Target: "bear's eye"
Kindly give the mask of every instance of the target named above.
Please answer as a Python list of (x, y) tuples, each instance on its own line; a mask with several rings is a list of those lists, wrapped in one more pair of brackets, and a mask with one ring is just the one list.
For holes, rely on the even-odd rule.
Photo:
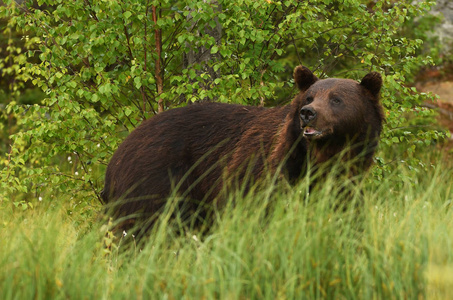
[(313, 102), (313, 97), (310, 96), (306, 98), (306, 104), (309, 104)]
[(335, 105), (338, 105), (342, 103), (342, 100), (339, 98), (335, 98), (337, 97), (331, 99), (331, 103)]

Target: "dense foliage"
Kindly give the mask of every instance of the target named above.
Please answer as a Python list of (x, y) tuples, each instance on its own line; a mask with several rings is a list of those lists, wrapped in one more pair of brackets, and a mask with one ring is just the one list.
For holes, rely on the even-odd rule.
[[(373, 69), (385, 75), (382, 97), (386, 110), (387, 121), (382, 143), (387, 148), (403, 143), (407, 149), (405, 161), (415, 168), (409, 154), (440, 137), (442, 133), (427, 129), (425, 119), (432, 114), (420, 105), (425, 96), (406, 86), (406, 82), (421, 65), (429, 64), (431, 59), (421, 53), (423, 32), (411, 32), (411, 37), (402, 35), (408, 23), (421, 22), (432, 4), (427, 2), (399, 1), (324, 0), (310, 1), (221, 1), (136, 1), (39, 0), (18, 2), (9, 0), (0, 9), (0, 16), (9, 19), (5, 32), (18, 31), (25, 33), (21, 47), (11, 44), (0, 64), (2, 74), (14, 77), (10, 85), (11, 91), (19, 93), (25, 81), (39, 87), (46, 95), (38, 104), (23, 103), (11, 96), (3, 113), (5, 118), (14, 119), (14, 129), (6, 155), (1, 157), (0, 195), (25, 208), (33, 203), (32, 199), (51, 199), (60, 193), (77, 194), (78, 203), (85, 205), (87, 199), (94, 199), (102, 188), (103, 168), (124, 136), (142, 121), (160, 111), (202, 100), (259, 105), (287, 104), (293, 92), (291, 77), (293, 68), (299, 64), (307, 65), (320, 77), (344, 77), (358, 79)], [(389, 165), (381, 158), (375, 175), (379, 178)]]

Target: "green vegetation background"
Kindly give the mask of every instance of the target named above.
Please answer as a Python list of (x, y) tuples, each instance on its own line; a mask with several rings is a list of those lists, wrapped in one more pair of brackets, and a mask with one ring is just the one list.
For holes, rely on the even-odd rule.
[[(434, 112), (423, 106), (433, 96), (418, 93), (410, 84), (420, 67), (442, 62), (440, 48), (431, 32), (439, 19), (427, 13), (434, 3), (406, 1), (248, 1), (42, 1), (5, 1), (0, 7), (1, 26), (0, 43), (0, 130), (0, 266), (1, 298), (165, 298), (417, 298), (450, 296), (452, 231), (451, 226), (451, 163), (436, 152), (437, 145), (448, 135), (434, 123)], [(163, 110), (205, 100), (267, 106), (287, 104), (295, 92), (291, 76), (293, 68), (300, 63), (308, 66), (320, 77), (341, 77), (359, 79), (373, 69), (384, 75), (382, 99), (387, 119), (375, 165), (360, 185), (364, 200), (363, 209), (339, 211), (333, 209), (339, 182), (331, 177), (320, 191), (307, 191), (307, 179), (295, 188), (271, 184), (269, 189), (244, 199), (238, 207), (227, 208), (209, 234), (181, 233), (164, 219), (147, 245), (122, 251), (124, 239), (116, 240), (97, 217), (102, 208), (97, 197), (102, 189), (105, 166), (120, 141), (143, 120)]]

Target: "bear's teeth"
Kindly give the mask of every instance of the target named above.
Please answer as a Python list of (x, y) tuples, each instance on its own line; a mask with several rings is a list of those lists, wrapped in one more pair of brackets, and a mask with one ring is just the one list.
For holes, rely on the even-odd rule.
[(304, 131), (304, 135), (316, 135), (320, 133), (320, 132), (315, 129), (311, 127), (306, 127)]

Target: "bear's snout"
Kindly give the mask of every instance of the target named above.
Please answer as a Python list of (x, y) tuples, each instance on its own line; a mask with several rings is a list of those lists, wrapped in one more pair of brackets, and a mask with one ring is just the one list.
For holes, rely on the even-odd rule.
[(317, 113), (314, 108), (305, 106), (301, 109), (300, 114), (301, 119), (305, 125), (307, 125), (315, 119), (317, 115)]

